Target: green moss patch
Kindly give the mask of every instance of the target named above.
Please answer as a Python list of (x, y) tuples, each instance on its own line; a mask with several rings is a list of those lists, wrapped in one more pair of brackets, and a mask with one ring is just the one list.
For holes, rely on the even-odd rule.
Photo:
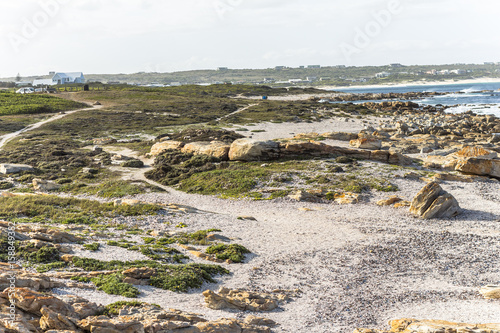
[(207, 254), (215, 254), (217, 259), (226, 260), (228, 259), (236, 263), (242, 263), (245, 258), (245, 254), (252, 253), (243, 246), (238, 244), (232, 244), (228, 245), (224, 244), (218, 244), (209, 247), (205, 250)]
[(90, 280), (96, 285), (97, 289), (103, 291), (108, 294), (115, 295), (119, 295), (130, 298), (136, 298), (140, 293), (138, 289), (132, 285), (128, 283), (124, 283), (123, 281), (125, 277), (120, 274), (113, 274), (109, 275), (101, 275)]

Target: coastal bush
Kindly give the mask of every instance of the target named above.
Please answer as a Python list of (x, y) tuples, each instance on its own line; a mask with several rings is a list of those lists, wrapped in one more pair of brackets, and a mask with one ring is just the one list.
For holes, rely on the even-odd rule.
[(206, 230), (201, 230), (191, 233), (181, 233), (171, 236), (165, 236), (158, 239), (157, 242), (158, 245), (164, 245), (176, 243), (181, 244), (205, 245), (212, 243), (206, 239), (207, 235), (214, 232), (220, 232), (220, 229), (208, 229)]
[(245, 258), (245, 254), (252, 253), (243, 246), (238, 244), (232, 244), (228, 245), (224, 244), (218, 244), (209, 247), (205, 250), (207, 254), (215, 254), (217, 259), (226, 260), (228, 259), (236, 263), (242, 263)]
[(94, 252), (99, 250), (100, 246), (100, 244), (96, 242), (92, 243), (83, 245), (83, 248), (90, 251)]
[(51, 113), (71, 110), (81, 108), (88, 107), (88, 105), (81, 103), (56, 97), (52, 96), (35, 94), (18, 94), (10, 92), (4, 92), (0, 91), (0, 105), (2, 106), (0, 109), (0, 116), (6, 115), (27, 114)]
[(124, 283), (123, 281), (125, 277), (121, 274), (112, 274), (108, 275), (101, 275), (90, 280), (96, 285), (97, 289), (103, 291), (108, 294), (113, 295), (120, 295), (129, 298), (136, 298), (140, 293), (138, 289), (132, 285), (128, 283)]
[[(124, 262), (115, 260), (107, 262), (89, 258), (74, 257), (72, 262), (74, 266), (89, 271), (118, 270), (125, 270), (129, 268), (135, 268), (148, 267), (155, 268), (157, 272), (150, 280), (151, 285), (162, 289), (180, 292), (185, 292), (192, 288), (200, 288), (204, 282), (215, 282), (214, 276), (231, 274), (228, 270), (223, 267), (218, 265), (196, 264), (164, 265), (152, 260), (145, 260)], [(109, 285), (109, 290), (118, 290), (118, 292), (129, 290), (125, 285), (112, 286), (123, 282), (122, 274), (114, 274), (113, 278), (98, 280), (101, 285)], [(95, 283), (94, 279), (91, 280)]]
[(157, 157), (154, 164), (154, 169), (146, 173), (146, 177), (156, 181), (164, 185), (174, 185), (187, 178), (197, 173), (213, 170), (217, 167), (214, 164), (221, 161), (217, 158), (205, 155), (195, 155), (174, 150), (167, 150)]
[(159, 270), (155, 276), (151, 277), (151, 285), (155, 287), (176, 292), (186, 292), (192, 288), (200, 288), (204, 282), (209, 282), (213, 283), (217, 281), (213, 280), (213, 276), (231, 274), (228, 270), (221, 266), (216, 265), (196, 264), (188, 264), (186, 265), (172, 265), (166, 266)]
[[(210, 128), (189, 128), (179, 132), (173, 133), (168, 135), (172, 140), (185, 142), (187, 143), (191, 142), (210, 141), (219, 141), (224, 142), (229, 144), (236, 140), (245, 137), (232, 131), (222, 129)], [(164, 136), (160, 136), (156, 138), (159, 139)]]
[(49, 271), (53, 269), (59, 269), (67, 267), (68, 264), (65, 262), (61, 261), (57, 261), (52, 263), (47, 264), (43, 264), (36, 267), (37, 272), (40, 273), (44, 273)]
[(33, 196), (0, 197), (0, 218), (5, 218), (26, 217), (31, 218), (44, 219), (58, 223), (71, 224), (94, 224), (97, 217), (113, 217), (118, 215), (127, 216), (152, 215), (157, 213), (161, 208), (157, 206), (144, 204), (133, 206), (122, 205), (114, 207), (113, 203), (103, 203), (91, 200), (71, 198), (65, 198), (52, 195), (39, 195)]
[(60, 254), (58, 250), (54, 247), (44, 246), (39, 249), (35, 248), (34, 244), (28, 243), (29, 244), (19, 246), (16, 251), (16, 255), (30, 263), (50, 263), (60, 261)]
[(244, 170), (224, 170), (216, 170), (194, 174), (189, 178), (181, 181), (178, 188), (189, 193), (197, 193), (209, 195), (222, 194), (227, 197), (240, 197), (251, 191), (258, 183), (259, 180), (267, 180), (271, 174), (268, 171), (260, 169)]
[(4, 181), (0, 181), (0, 190), (5, 190), (10, 189), (14, 187), (14, 184), (12, 182)]
[(122, 163), (121, 165), (122, 167), (135, 168), (140, 168), (144, 167), (144, 162), (141, 161), (137, 159), (133, 159)]

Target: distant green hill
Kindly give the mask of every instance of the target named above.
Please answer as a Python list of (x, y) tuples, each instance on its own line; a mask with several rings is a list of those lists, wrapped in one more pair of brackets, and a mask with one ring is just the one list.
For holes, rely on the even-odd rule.
[[(150, 84), (154, 83), (161, 84), (206, 84), (228, 82), (254, 84), (263, 83), (274, 86), (291, 85), (287, 82), (280, 85), (279, 81), (298, 80), (304, 80), (294, 83), (298, 85), (311, 85), (315, 86), (326, 85), (348, 86), (349, 85), (378, 84), (425, 80), (434, 81), (455, 79), (459, 80), (486, 77), (500, 77), (500, 65), (454, 64), (428, 65), (423, 66), (417, 65), (397, 67), (389, 66), (343, 67), (336, 66), (317, 68), (252, 69), (202, 70), (198, 70), (167, 73), (157, 73), (145, 72), (129, 74), (86, 74), (85, 78), (89, 81), (142, 84)], [(458, 70), (466, 71), (460, 74), (433, 75), (426, 73), (433, 70)], [(375, 78), (375, 74), (385, 72), (391, 74), (387, 77)], [(48, 78), (48, 76), (36, 77), (23, 77), (22, 81), (30, 81), (36, 78)], [(0, 81), (13, 81), (15, 78), (7, 78)], [(308, 78), (312, 82), (306, 82)]]

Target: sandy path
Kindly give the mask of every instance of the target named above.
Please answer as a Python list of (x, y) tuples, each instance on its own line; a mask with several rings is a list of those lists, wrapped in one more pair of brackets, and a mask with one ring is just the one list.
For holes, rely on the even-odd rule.
[(0, 149), (7, 143), (16, 137), (24, 133), (38, 128), (46, 124), (63, 118), (69, 115), (77, 112), (93, 110), (101, 108), (103, 106), (95, 106), (95, 107), (79, 109), (71, 111), (67, 111), (51, 117), (47, 119), (30, 125), (18, 131), (1, 136), (0, 137)]
[(237, 114), (246, 110), (254, 106), (258, 105), (258, 103), (255, 103), (241, 108), (229, 114), (222, 117), (216, 119), (215, 121), (217, 122), (227, 118), (235, 114)]

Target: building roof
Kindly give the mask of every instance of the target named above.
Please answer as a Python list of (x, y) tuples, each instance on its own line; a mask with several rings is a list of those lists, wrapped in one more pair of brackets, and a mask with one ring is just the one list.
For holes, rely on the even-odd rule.
[(69, 72), (65, 73), (63, 72), (59, 72), (55, 74), (54, 77), (57, 76), (61, 77), (62, 78), (66, 78), (64, 77), (71, 78), (76, 78), (84, 76), (82, 72)]

